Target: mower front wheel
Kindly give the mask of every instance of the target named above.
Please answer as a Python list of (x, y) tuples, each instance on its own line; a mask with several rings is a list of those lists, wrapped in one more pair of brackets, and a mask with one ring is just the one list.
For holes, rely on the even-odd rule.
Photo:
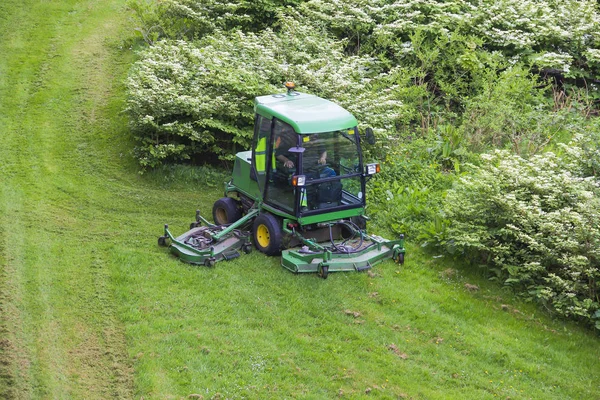
[(204, 264), (206, 267), (210, 267), (210, 268), (214, 267), (216, 263), (216, 259), (212, 257), (211, 258), (207, 258), (204, 262)]
[(276, 217), (270, 214), (260, 214), (255, 220), (253, 226), (253, 235), (255, 246), (258, 250), (268, 255), (277, 255), (281, 250), (283, 235), (281, 224)]
[(320, 267), (319, 276), (324, 279), (327, 279), (329, 270), (329, 267), (325, 265), (324, 265)]
[(394, 257), (394, 261), (401, 265), (405, 264), (404, 263), (404, 253), (399, 253)]
[(230, 197), (223, 197), (216, 201), (213, 206), (213, 218), (216, 225), (227, 225), (237, 221), (242, 217), (242, 212), (238, 202), (234, 199)]
[(166, 247), (167, 245), (167, 237), (165, 236), (162, 236), (158, 237), (158, 245), (162, 247)]

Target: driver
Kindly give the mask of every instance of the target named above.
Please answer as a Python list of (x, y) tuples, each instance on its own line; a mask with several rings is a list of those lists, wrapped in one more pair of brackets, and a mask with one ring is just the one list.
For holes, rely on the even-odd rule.
[(296, 136), (295, 132), (288, 130), (282, 130), (282, 132), (276, 137), (274, 146), (275, 150), (275, 156), (276, 160), (282, 163), (284, 167), (289, 169), (294, 168), (296, 158), (295, 154), (289, 152), (289, 149), (297, 145), (296, 140)]
[(331, 168), (327, 166), (327, 150), (322, 140), (316, 134), (309, 136), (303, 137), (303, 145), (305, 149), (303, 156), (304, 171), (309, 179), (315, 179), (332, 176), (336, 175), (335, 171)]

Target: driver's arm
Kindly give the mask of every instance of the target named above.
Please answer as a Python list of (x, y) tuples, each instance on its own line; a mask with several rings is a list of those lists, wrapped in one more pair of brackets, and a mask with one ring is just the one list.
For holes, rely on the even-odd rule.
[(323, 152), (320, 157), (318, 161), (319, 164), (324, 165), (327, 163), (327, 151), (323, 151)]
[(294, 162), (289, 159), (282, 154), (276, 157), (279, 161), (283, 163), (284, 167), (289, 168), (293, 168), (294, 166)]

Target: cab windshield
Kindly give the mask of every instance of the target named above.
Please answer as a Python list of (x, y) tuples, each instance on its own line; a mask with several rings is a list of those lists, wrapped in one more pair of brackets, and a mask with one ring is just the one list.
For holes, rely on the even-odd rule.
[(299, 205), (300, 214), (308, 215), (321, 212), (327, 209), (352, 208), (364, 205), (361, 160), (358, 144), (358, 132), (356, 128), (303, 136), (301, 137), (303, 150), (301, 172), (306, 178), (306, 183), (299, 197)]
[(305, 149), (303, 153), (302, 169), (301, 173), (305, 175), (308, 180), (355, 174), (360, 171), (360, 161), (358, 149), (358, 144), (356, 139), (357, 133), (355, 128), (349, 129), (302, 136), (302, 147)]
[[(309, 135), (297, 133), (288, 125), (275, 119), (272, 140), (271, 165), (265, 197), (268, 203), (286, 211), (304, 215), (316, 214), (325, 209), (332, 209), (360, 207), (364, 205), (362, 171), (357, 128), (353, 128)], [(291, 182), (292, 175), (305, 175), (305, 186), (301, 188), (294, 187)]]

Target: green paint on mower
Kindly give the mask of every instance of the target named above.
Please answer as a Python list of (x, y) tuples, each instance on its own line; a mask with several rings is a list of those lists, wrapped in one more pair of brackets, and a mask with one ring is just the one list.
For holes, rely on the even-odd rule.
[(177, 237), (173, 236), (165, 224), (164, 236), (159, 237), (159, 245), (167, 245), (167, 240), (170, 241), (170, 249), (172, 253), (183, 261), (193, 264), (203, 265), (213, 267), (217, 261), (228, 260), (239, 257), (241, 252), (250, 253), (252, 246), (250, 232), (238, 229), (243, 227), (257, 215), (257, 209), (228, 226), (219, 226), (211, 224), (197, 212), (196, 222), (191, 224), (191, 230)]
[[(211, 224), (197, 212), (189, 231), (177, 237), (173, 236), (165, 224), (164, 236), (158, 238), (159, 245), (169, 246), (172, 253), (183, 261), (194, 264), (212, 266), (218, 261), (232, 259), (250, 251), (253, 246), (267, 255), (281, 255), (282, 266), (295, 273), (317, 273), (325, 279), (330, 271), (364, 271), (389, 258), (403, 264), (405, 251), (403, 236), (394, 241), (366, 233), (365, 196), (366, 181), (379, 171), (379, 164), (363, 164), (361, 141), (354, 116), (334, 103), (317, 97), (296, 92), (288, 84), (288, 93), (255, 98), (255, 130), (251, 150), (237, 153), (231, 179), (225, 186), (224, 196), (213, 204), (213, 218), (216, 224)], [(374, 140), (373, 130), (367, 129), (365, 139), (372, 144)]]

